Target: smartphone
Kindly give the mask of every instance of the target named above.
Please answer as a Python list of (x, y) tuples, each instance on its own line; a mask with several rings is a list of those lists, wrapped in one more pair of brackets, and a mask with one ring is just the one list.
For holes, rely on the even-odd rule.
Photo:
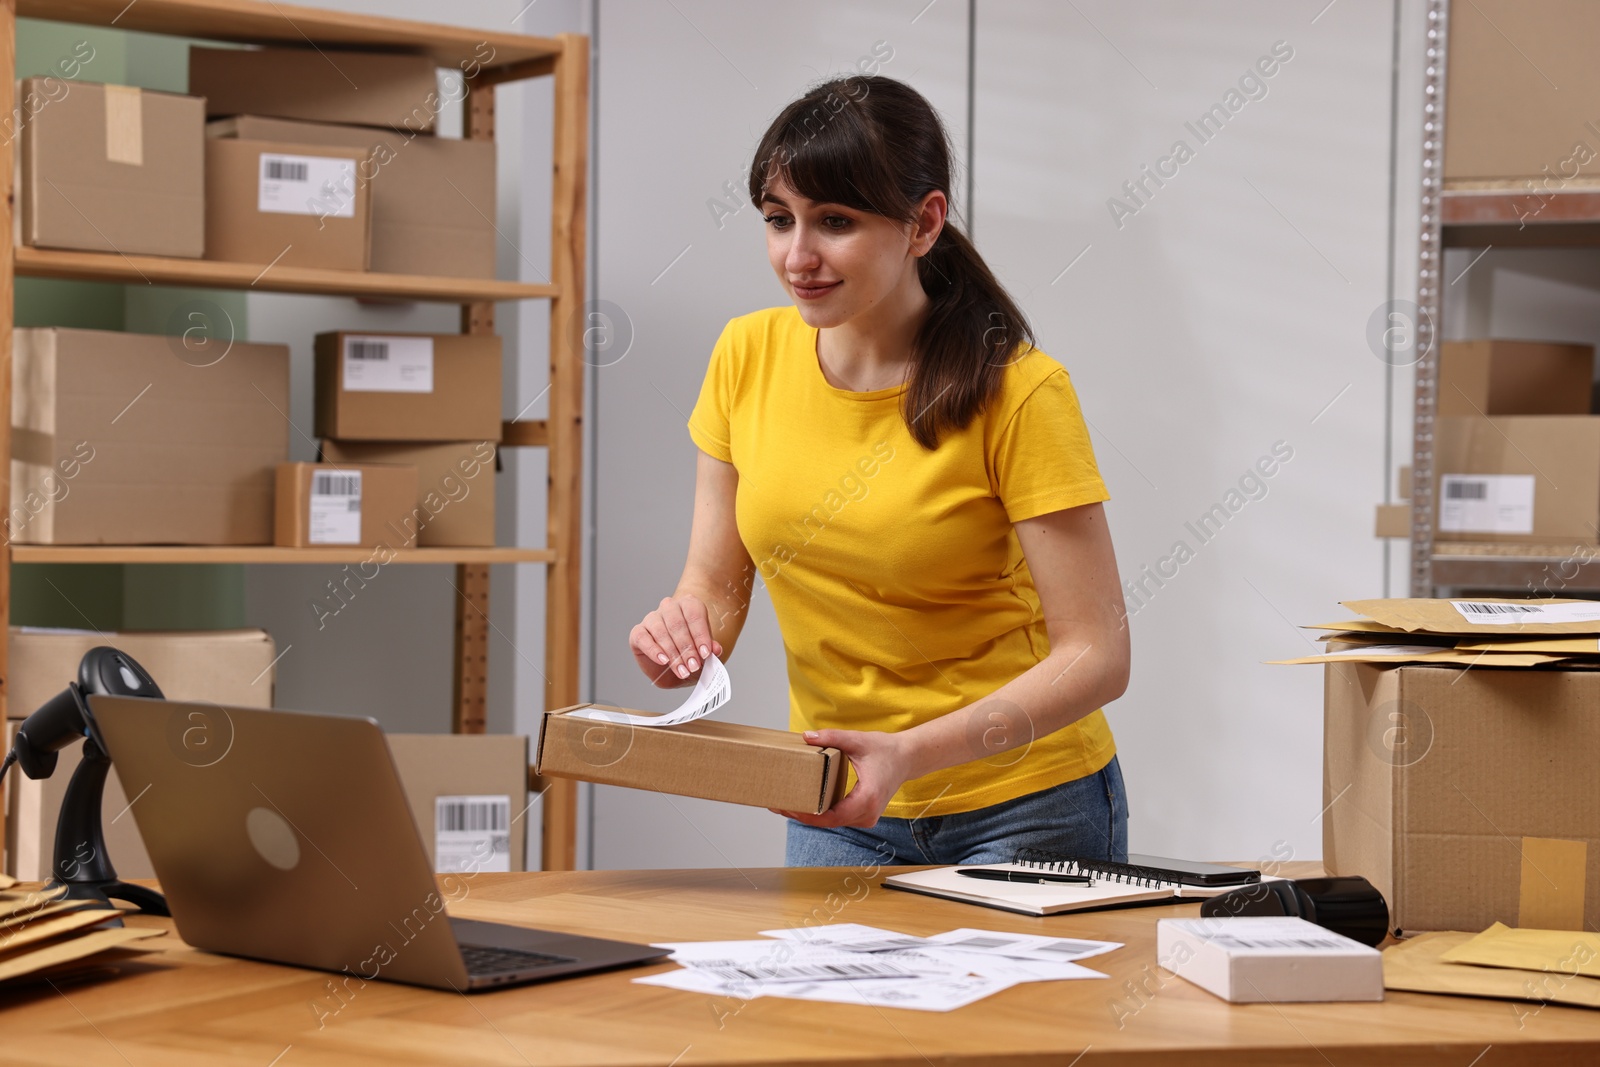
[(1140, 854), (1129, 854), (1127, 860), (1129, 864), (1156, 869), (1168, 874), (1167, 880), (1195, 886), (1220, 886), (1253, 884), (1261, 879), (1257, 870)]

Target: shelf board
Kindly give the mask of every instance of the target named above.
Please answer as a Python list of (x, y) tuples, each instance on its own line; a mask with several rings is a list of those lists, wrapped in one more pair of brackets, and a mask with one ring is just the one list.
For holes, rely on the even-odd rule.
[(1483, 247), (1489, 245), (1508, 247), (1600, 246), (1600, 183), (1588, 179), (1570, 181), (1561, 190), (1532, 192), (1528, 182), (1462, 182), (1446, 188), (1441, 198), (1439, 215), (1443, 242), (1447, 247)]
[(1432, 580), (1435, 585), (1523, 592), (1531, 596), (1561, 596), (1576, 592), (1600, 591), (1600, 546), (1571, 543), (1532, 544), (1510, 543), (1436, 542), (1431, 560)]
[[(173, 563), (233, 564), (246, 563), (285, 564), (330, 564), (361, 563), (378, 558), (371, 546), (324, 546), (305, 548), (289, 548), (266, 545), (214, 546), (150, 545), (102, 545), (76, 546), (15, 544), (11, 548), (12, 563), (100, 563), (104, 564)], [(548, 549), (501, 547), (438, 547), (394, 550), (394, 564), (530, 563), (553, 562), (556, 554)]]
[(555, 285), (483, 279), (403, 275), (298, 267), (272, 266), (190, 259), (18, 247), (14, 250), (16, 274), (23, 276), (130, 284), (142, 283), (199, 288), (245, 289), (306, 294), (464, 303), (483, 301), (502, 301), (554, 297), (559, 289)]
[(17, 16), (229, 42), (356, 49), (381, 49), (430, 55), (442, 66), (471, 71), (471, 63), (485, 64), (491, 81), (496, 71), (519, 67), (525, 69), (560, 52), (560, 43), (555, 39), (317, 9), (267, 0), (47, 0), (16, 0)]

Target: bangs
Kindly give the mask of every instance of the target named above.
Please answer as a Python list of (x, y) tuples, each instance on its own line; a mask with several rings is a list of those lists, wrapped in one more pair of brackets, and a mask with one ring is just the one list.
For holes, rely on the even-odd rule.
[(753, 205), (759, 207), (768, 190), (783, 182), (799, 195), (814, 202), (830, 203), (895, 219), (908, 219), (912, 209), (890, 171), (880, 161), (882, 146), (877, 146), (873, 128), (862, 113), (859, 102), (844, 94), (842, 82), (830, 82), (818, 87), (789, 106), (769, 130), (757, 154), (757, 164), (750, 173), (749, 190)]

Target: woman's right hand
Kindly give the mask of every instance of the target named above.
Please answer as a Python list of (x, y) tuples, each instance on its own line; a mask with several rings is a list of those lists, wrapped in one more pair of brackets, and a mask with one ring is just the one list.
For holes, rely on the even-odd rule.
[(693, 593), (663, 599), (657, 609), (649, 613), (630, 631), (629, 644), (637, 664), (658, 688), (673, 688), (693, 684), (697, 679), (707, 654), (722, 656), (722, 646), (712, 637), (706, 606)]

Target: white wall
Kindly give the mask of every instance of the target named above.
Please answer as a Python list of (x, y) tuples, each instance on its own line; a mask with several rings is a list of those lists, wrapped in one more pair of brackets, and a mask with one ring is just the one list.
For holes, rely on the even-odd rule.
[[(1385, 441), (1408, 441), (1409, 395), (1390, 401), (1407, 387), (1367, 346), (1367, 321), (1388, 299), (1393, 8), (1388, 4), (1007, 1), (976, 4), (975, 233), (979, 247), (1032, 317), (1041, 345), (1073, 373), (1112, 497), (1108, 509), (1123, 578), (1136, 579), (1185, 539), (1196, 553), (1133, 615), (1134, 676), (1127, 694), (1108, 708), (1132, 795), (1131, 844), (1141, 851), (1250, 859), (1284, 842), (1300, 859), (1319, 856), (1321, 671), (1261, 663), (1309, 650), (1299, 625), (1339, 617), (1338, 600), (1382, 594), (1387, 563), (1370, 524), (1393, 462)], [(682, 695), (651, 690), (626, 653), (626, 631), (676, 583), (687, 542), (695, 451), (684, 429), (712, 343), (728, 317), (784, 301), (765, 261), (758, 218), (748, 205), (719, 229), (705, 201), (739, 185), (755, 141), (771, 117), (811, 81), (848, 67), (881, 39), (896, 50), (884, 72), (921, 88), (942, 112), (966, 153), (968, 5), (956, 2), (815, 3), (800, 9), (717, 0), (607, 0), (599, 5), (597, 291), (633, 329), (627, 357), (597, 373), (594, 700), (664, 709)], [(594, 787), (593, 860), (597, 867), (760, 865), (782, 862), (782, 822), (764, 811)], [(769, 602), (758, 596), (731, 668), (737, 695), (727, 717), (781, 727), (787, 704), (782, 652)], [(1205, 145), (1185, 129), (1280, 40), (1294, 57)], [(1280, 440), (1294, 457), (1205, 545), (1184, 526), (1224, 496)], [(1182, 138), (1196, 154), (1119, 228), (1106, 202)], [(1402, 237), (1415, 205), (1414, 177), (1398, 186)], [(1404, 268), (1415, 251), (1403, 238), (1391, 255)], [(1411, 27), (1420, 10), (1408, 0), (1400, 21)]]

